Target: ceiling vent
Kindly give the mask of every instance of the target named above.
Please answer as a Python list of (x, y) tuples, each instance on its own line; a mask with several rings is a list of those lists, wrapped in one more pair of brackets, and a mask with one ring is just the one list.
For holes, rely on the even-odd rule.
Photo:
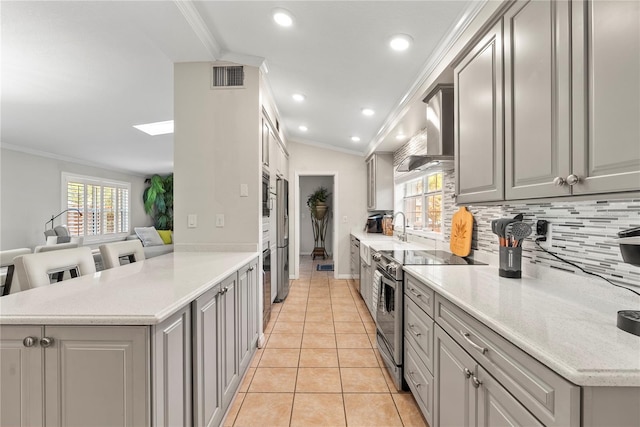
[(212, 83), (212, 88), (239, 88), (243, 87), (244, 81), (244, 73), (243, 66), (213, 66)]

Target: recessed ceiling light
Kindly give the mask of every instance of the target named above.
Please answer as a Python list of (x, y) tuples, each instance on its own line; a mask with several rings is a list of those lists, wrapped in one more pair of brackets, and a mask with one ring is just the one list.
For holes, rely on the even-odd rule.
[(351, 139), (352, 142), (359, 142), (360, 140), (361, 139), (357, 136), (352, 136)]
[(298, 129), (303, 132), (306, 132), (308, 130), (307, 126), (301, 125), (300, 125)]
[(365, 108), (361, 110), (362, 114), (366, 116), (371, 116), (375, 114), (374, 110), (373, 110), (369, 108)]
[(407, 137), (403, 134), (398, 134), (396, 137), (397, 140), (401, 140), (406, 138)]
[(409, 35), (403, 34), (399, 34), (392, 37), (389, 44), (393, 50), (398, 51), (403, 51), (408, 49), (412, 43), (413, 39)]
[(298, 93), (296, 93), (292, 95), (292, 97), (295, 101), (300, 102), (304, 101), (306, 99), (305, 95)]
[(134, 125), (133, 127), (152, 136), (174, 133), (174, 120), (169, 121), (157, 122), (145, 124), (138, 125)]
[(293, 18), (290, 12), (284, 9), (275, 9), (273, 12), (273, 18), (275, 22), (279, 25), (284, 27), (288, 27), (292, 26), (293, 22)]

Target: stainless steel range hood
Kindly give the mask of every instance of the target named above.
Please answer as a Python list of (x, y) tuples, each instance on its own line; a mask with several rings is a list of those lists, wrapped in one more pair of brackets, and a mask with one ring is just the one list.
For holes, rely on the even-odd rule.
[(452, 166), (454, 158), (454, 98), (453, 85), (438, 85), (430, 92), (424, 100), (427, 104), (426, 112), (427, 120), (426, 132), (427, 136), (427, 153), (423, 155), (411, 155), (405, 158), (395, 169), (399, 172), (407, 172), (416, 170), (441, 169)]

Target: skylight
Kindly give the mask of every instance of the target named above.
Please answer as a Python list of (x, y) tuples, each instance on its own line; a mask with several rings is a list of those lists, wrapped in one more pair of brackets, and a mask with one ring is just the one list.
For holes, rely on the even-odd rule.
[(157, 122), (138, 125), (134, 125), (133, 127), (149, 135), (154, 136), (173, 133), (174, 131), (174, 123), (173, 119), (168, 121)]

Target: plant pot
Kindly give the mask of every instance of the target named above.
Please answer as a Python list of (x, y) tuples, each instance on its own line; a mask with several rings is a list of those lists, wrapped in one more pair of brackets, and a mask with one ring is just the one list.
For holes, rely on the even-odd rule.
[(318, 203), (316, 206), (315, 211), (315, 218), (319, 220), (323, 219), (326, 214), (328, 210), (328, 208), (326, 205)]

